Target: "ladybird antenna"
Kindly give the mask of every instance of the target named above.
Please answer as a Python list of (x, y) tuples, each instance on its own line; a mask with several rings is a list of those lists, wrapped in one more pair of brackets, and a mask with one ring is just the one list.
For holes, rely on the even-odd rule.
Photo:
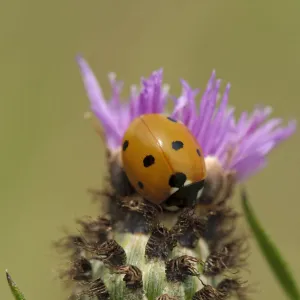
[(105, 137), (104, 132), (102, 127), (95, 119), (92, 112), (89, 111), (84, 113), (84, 118), (85, 120), (89, 120), (91, 122), (92, 126), (93, 127), (95, 131), (101, 139), (104, 144), (105, 142)]

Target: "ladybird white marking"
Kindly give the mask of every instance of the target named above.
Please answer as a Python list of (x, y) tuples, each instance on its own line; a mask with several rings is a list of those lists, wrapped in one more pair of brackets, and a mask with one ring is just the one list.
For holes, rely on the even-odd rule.
[[(170, 195), (172, 195), (180, 189), (178, 188), (174, 187), (170, 189)], [(192, 183), (192, 181), (188, 180), (186, 180), (184, 184), (184, 186), (186, 186)]]
[(184, 184), (184, 186), (186, 186), (192, 183), (192, 181), (188, 180), (186, 180)]
[(203, 192), (203, 188), (202, 188), (197, 192), (197, 196), (196, 199), (199, 199), (201, 196)]
[(167, 210), (171, 212), (175, 212), (179, 210), (180, 208), (177, 206), (168, 206), (164, 204), (163, 203), (163, 207), (166, 211)]
[(176, 192), (180, 189), (175, 187), (173, 188), (171, 188), (170, 191), (170, 195), (174, 194)]

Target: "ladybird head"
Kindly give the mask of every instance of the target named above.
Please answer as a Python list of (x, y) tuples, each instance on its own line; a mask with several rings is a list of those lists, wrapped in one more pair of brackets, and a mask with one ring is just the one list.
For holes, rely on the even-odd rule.
[(176, 211), (182, 208), (187, 207), (193, 207), (199, 203), (199, 200), (202, 194), (204, 187), (205, 180), (203, 178), (203, 180), (192, 183), (190, 181), (186, 181), (186, 184), (182, 187), (181, 187), (168, 198), (162, 205), (165, 210), (172, 211)]

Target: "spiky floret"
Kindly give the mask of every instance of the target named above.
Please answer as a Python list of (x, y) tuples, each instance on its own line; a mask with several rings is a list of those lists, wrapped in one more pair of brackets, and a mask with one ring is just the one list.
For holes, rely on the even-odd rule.
[(221, 82), (213, 72), (198, 104), (196, 98), (200, 91), (191, 88), (186, 81), (181, 80), (182, 92), (179, 97), (173, 97), (175, 107), (169, 116), (182, 121), (202, 147), (207, 171), (207, 176), (203, 192), (199, 201), (201, 205), (193, 209), (187, 208), (176, 212), (166, 211), (140, 197), (130, 184), (122, 167), (120, 152), (122, 138), (130, 123), (138, 116), (150, 113), (165, 114), (167, 101), (170, 97), (168, 88), (163, 84), (163, 70), (154, 71), (149, 78), (142, 78), (140, 89), (132, 85), (130, 96), (126, 104), (121, 99), (122, 83), (117, 81), (113, 73), (109, 77), (112, 88), (112, 96), (110, 101), (106, 101), (96, 78), (87, 62), (80, 55), (77, 60), (90, 104), (90, 109), (100, 122), (102, 127), (99, 132), (107, 149), (109, 176), (106, 189), (102, 191), (95, 190), (91, 191), (93, 197), (100, 200), (102, 215), (94, 220), (78, 220), (81, 235), (69, 235), (56, 244), (64, 251), (70, 250), (71, 265), (62, 275), (75, 285), (72, 295), (83, 299), (87, 297), (103, 300), (133, 299), (154, 300), (225, 300), (233, 295), (244, 300), (247, 295), (247, 286), (238, 278), (232, 276), (245, 266), (248, 250), (245, 245), (246, 237), (236, 237), (235, 229), (239, 215), (230, 205), (229, 200), (237, 183), (244, 180), (265, 166), (268, 153), (294, 133), (297, 125), (294, 120), (284, 127), (281, 119), (269, 119), (272, 109), (268, 107), (256, 107), (251, 115), (244, 111), (238, 119), (235, 115), (233, 108), (228, 105), (230, 85), (226, 86), (224, 93), (220, 94)]
[(160, 206), (154, 205), (139, 196), (129, 184), (119, 164), (109, 156), (108, 160), (110, 173), (105, 191), (92, 191), (94, 197), (101, 201), (103, 214), (95, 219), (83, 219), (78, 221), (80, 236), (70, 235), (55, 244), (65, 251), (69, 250), (72, 263), (62, 275), (73, 284), (73, 297), (86, 298), (119, 300), (140, 299), (148, 300), (219, 299), (228, 299), (232, 294), (243, 300), (246, 294), (246, 289), (239, 279), (232, 276), (246, 264), (246, 255), (248, 250), (245, 246), (246, 237), (233, 238), (236, 222), (238, 215), (230, 206), (228, 201), (233, 189), (233, 181), (228, 180), (227, 173), (219, 168), (217, 173), (213, 167), (208, 169), (209, 174), (203, 202), (210, 205), (194, 209), (187, 208), (175, 213), (164, 211)]

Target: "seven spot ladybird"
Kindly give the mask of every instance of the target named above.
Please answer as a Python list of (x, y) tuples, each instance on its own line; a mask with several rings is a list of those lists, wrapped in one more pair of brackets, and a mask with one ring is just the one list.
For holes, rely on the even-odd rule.
[(195, 138), (184, 124), (170, 117), (158, 114), (146, 114), (138, 117), (132, 121), (124, 135), (122, 143), (122, 158), (124, 170), (127, 176), (129, 181), (137, 191), (146, 199), (151, 202), (162, 206), (166, 209), (173, 211), (177, 210), (181, 207), (192, 206), (196, 204), (202, 193), (206, 174), (205, 164), (202, 150)]

